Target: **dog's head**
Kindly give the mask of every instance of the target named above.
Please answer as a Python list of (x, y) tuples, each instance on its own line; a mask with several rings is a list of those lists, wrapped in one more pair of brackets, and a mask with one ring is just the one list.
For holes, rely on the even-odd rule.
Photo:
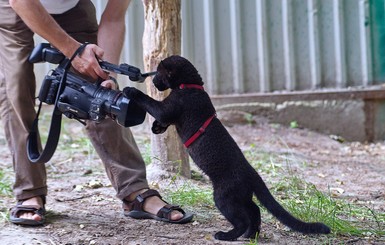
[(163, 91), (167, 89), (173, 89), (177, 88), (182, 84), (191, 84), (202, 85), (204, 84), (201, 77), (195, 67), (186, 59), (180, 56), (174, 55), (161, 61), (157, 68), (157, 75), (153, 78), (153, 82), (155, 86), (159, 91)]

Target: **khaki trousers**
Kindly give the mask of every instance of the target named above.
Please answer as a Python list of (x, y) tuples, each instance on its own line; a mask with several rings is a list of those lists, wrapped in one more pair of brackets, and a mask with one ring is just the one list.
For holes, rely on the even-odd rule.
[[(44, 164), (34, 164), (28, 161), (26, 147), (26, 140), (36, 114), (35, 109), (35, 97), (36, 83), (32, 65), (28, 61), (28, 57), (34, 46), (33, 33), (13, 10), (7, 0), (0, 0), (0, 114), (3, 124), (8, 145), (11, 152), (15, 176), (15, 182), (13, 188), (17, 201), (40, 195), (47, 195), (46, 169)], [(117, 193), (117, 197), (121, 199), (138, 190), (148, 187), (144, 162), (130, 130), (119, 126), (113, 120), (107, 119), (100, 123), (96, 123), (91, 121), (87, 122), (86, 131), (105, 167), (108, 176)], [(93, 4), (88, 0), (81, 0), (77, 6), (62, 14), (53, 16), (60, 26), (76, 39), (81, 42), (96, 43), (98, 27)]]

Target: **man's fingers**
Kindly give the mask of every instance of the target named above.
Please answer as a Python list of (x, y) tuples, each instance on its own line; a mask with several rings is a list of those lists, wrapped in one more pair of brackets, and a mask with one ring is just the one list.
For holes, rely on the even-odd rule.
[(106, 79), (108, 78), (108, 74), (101, 68), (99, 64), (98, 59), (102, 59), (104, 52), (101, 48), (94, 44), (88, 44), (80, 55), (76, 56), (72, 63), (72, 64), (76, 70), (83, 74), (95, 79), (99, 78)]
[(97, 75), (99, 77), (103, 79), (108, 79), (108, 74), (103, 70), (101, 68), (98, 62), (100, 60), (102, 60), (104, 54), (104, 50), (97, 46), (97, 45), (93, 45), (91, 46), (92, 52), (93, 52), (95, 56), (95, 60), (97, 64), (98, 65), (93, 66), (94, 70), (94, 71)]
[(117, 88), (117, 84), (112, 80), (106, 80), (102, 82), (101, 85), (101, 86), (111, 89), (116, 90)]
[(103, 70), (101, 68), (97, 62), (97, 66), (94, 66), (94, 71), (97, 76), (103, 79), (108, 79), (108, 73), (107, 73)]

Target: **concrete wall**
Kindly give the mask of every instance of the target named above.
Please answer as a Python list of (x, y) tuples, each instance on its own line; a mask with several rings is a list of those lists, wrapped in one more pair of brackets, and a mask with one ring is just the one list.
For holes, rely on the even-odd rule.
[(213, 96), (213, 100), (218, 111), (238, 111), (265, 117), (272, 123), (277, 123), (288, 125), (295, 121), (299, 127), (308, 128), (326, 134), (338, 136), (348, 141), (380, 141), (385, 140), (385, 89), (376, 90), (344, 91), (303, 93), (267, 94), (263, 95), (235, 96)]

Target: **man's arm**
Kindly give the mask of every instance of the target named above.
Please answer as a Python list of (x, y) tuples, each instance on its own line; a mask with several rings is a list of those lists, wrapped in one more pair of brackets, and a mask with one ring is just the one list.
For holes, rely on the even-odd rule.
[(124, 41), (125, 31), (125, 14), (127, 10), (130, 0), (109, 0), (103, 13), (100, 21), (98, 35), (98, 44), (105, 52), (103, 59), (105, 60), (118, 65)]
[[(62, 52), (66, 57), (70, 58), (81, 44), (66, 33), (56, 22), (45, 9), (42, 5), (39, 0), (10, 0), (9, 3), (14, 10), (31, 30), (45, 39)], [(103, 57), (103, 49), (95, 45), (91, 44), (86, 46), (81, 56), (76, 56), (72, 63), (72, 64), (78, 71), (95, 79), (98, 77), (104, 78), (104, 79), (108, 78), (107, 74), (102, 70), (98, 64), (98, 61), (96, 57), (101, 58)]]
[[(125, 14), (127, 10), (129, 4), (132, 0), (109, 0), (101, 17), (98, 30), (98, 44), (105, 52), (103, 59), (114, 64), (118, 64), (120, 60), (120, 57), (124, 41), (125, 29)], [(102, 83), (102, 86), (108, 87), (113, 89), (117, 89), (117, 85), (111, 80), (107, 80)], [(114, 73), (110, 73), (109, 75), (115, 78), (118, 76)]]

